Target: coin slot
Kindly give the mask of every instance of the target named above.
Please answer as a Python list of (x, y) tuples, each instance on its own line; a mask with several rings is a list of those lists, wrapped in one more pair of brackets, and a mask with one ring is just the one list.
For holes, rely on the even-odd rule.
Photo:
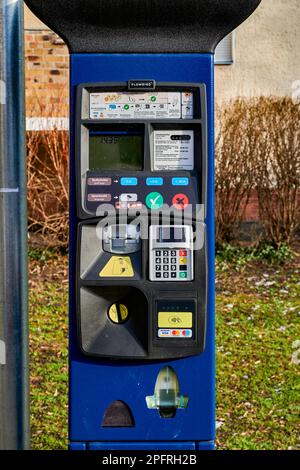
[(115, 324), (121, 324), (125, 323), (128, 319), (129, 315), (129, 312), (127, 306), (122, 303), (117, 302), (117, 303), (112, 304), (108, 310), (108, 315), (110, 320)]

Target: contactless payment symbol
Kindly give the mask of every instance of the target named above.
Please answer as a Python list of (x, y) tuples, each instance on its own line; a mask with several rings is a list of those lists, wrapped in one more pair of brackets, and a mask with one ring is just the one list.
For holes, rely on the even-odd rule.
[(177, 194), (173, 197), (172, 202), (173, 207), (178, 210), (183, 210), (188, 206), (189, 202), (189, 198), (184, 194)]
[(149, 209), (154, 210), (159, 209), (163, 206), (164, 200), (163, 196), (160, 193), (156, 192), (152, 192), (151, 194), (150, 192), (146, 198), (146, 204)]

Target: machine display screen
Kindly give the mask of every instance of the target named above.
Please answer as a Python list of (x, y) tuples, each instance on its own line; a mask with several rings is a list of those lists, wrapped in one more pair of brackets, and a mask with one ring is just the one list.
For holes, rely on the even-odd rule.
[(89, 166), (90, 170), (142, 170), (143, 164), (144, 147), (142, 135), (101, 134), (91, 132), (89, 139)]
[(157, 241), (161, 243), (173, 243), (184, 242), (186, 241), (184, 228), (180, 227), (168, 227), (160, 226), (158, 232), (158, 237)]

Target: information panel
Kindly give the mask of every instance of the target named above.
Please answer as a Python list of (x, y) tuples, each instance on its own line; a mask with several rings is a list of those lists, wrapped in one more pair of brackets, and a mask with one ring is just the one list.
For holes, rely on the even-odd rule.
[(149, 92), (145, 93), (113, 92), (103, 92), (99, 93), (90, 93), (90, 118), (93, 119), (193, 119), (193, 94), (189, 92)]
[(181, 170), (192, 171), (194, 168), (194, 132), (191, 130), (176, 130), (172, 131), (156, 130), (154, 133), (154, 146), (152, 168), (153, 171), (164, 171)]

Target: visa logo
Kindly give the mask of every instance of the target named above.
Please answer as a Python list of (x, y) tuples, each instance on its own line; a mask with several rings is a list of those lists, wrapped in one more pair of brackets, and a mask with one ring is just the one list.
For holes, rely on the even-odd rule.
[(159, 330), (159, 337), (167, 337), (171, 335), (171, 331), (169, 330)]

